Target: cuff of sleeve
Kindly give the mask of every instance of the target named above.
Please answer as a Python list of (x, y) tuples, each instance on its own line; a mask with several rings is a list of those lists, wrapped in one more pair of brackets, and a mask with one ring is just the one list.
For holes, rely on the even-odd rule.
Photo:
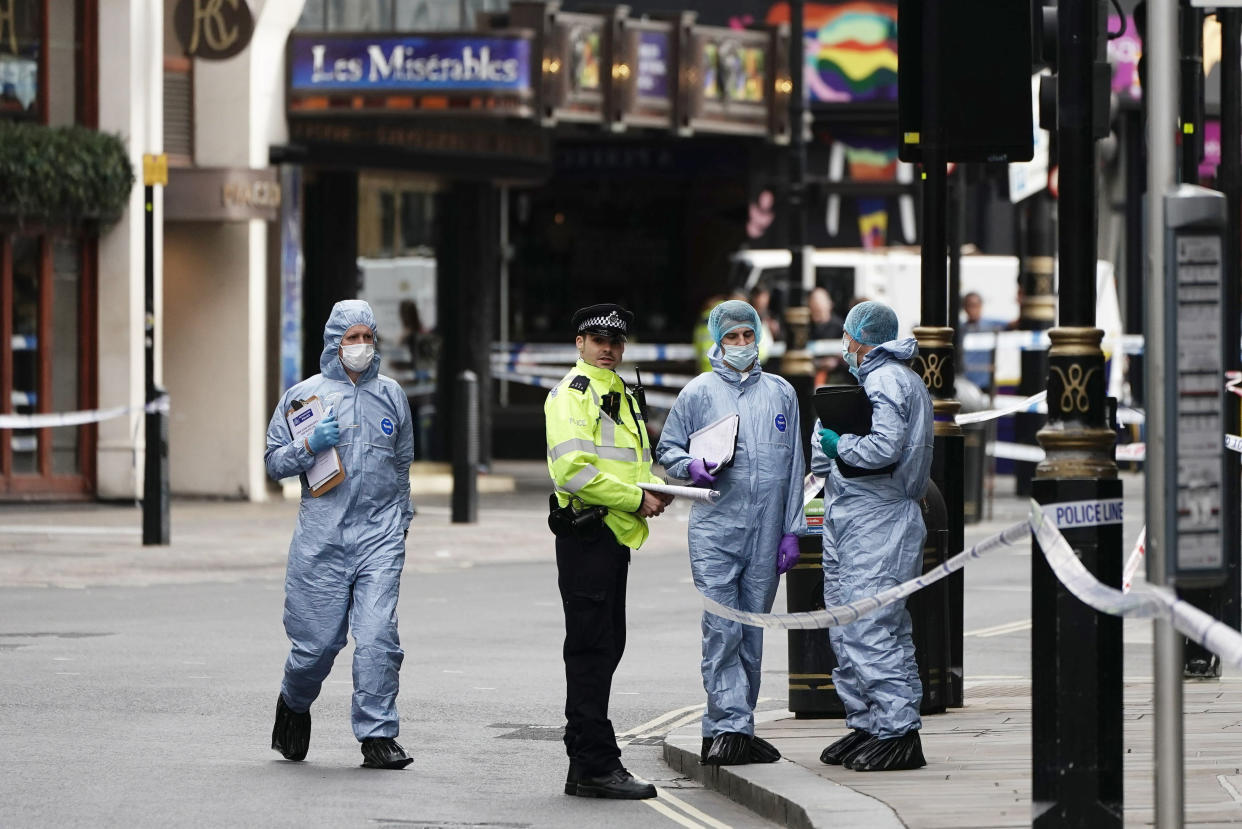
[(635, 497), (631, 506), (624, 507), (626, 512), (636, 513), (642, 505), (644, 490), (636, 486), (634, 488)]

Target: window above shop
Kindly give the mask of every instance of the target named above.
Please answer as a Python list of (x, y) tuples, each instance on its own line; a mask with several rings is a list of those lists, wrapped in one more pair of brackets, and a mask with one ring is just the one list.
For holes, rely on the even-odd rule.
[(462, 29), (474, 29), (477, 13), (505, 11), (508, 7), (508, 0), (306, 0), (302, 15), (296, 27), (300, 31), (432, 31)]

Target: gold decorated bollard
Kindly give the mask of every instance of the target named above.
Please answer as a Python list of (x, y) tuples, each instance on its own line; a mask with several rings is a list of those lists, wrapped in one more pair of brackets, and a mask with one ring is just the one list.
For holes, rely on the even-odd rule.
[(1104, 354), (1100, 348), (1104, 332), (1097, 328), (1054, 328), (1048, 333), (1052, 343), (1048, 356), (1049, 366), (1047, 393), (1048, 424), (1037, 433), (1037, 439), (1048, 455), (1037, 467), (1036, 477), (1043, 479), (1110, 479), (1118, 477), (1115, 456), (1116, 433), (1109, 425), (1106, 399)]

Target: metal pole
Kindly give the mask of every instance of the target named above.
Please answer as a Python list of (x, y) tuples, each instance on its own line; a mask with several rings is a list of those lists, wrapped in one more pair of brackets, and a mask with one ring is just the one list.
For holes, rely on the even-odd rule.
[[(1177, 471), (1168, 469), (1164, 456), (1164, 438), (1173, 418), (1162, 391), (1169, 380), (1169, 368), (1159, 356), (1166, 352), (1165, 263), (1164, 238), (1165, 229), (1164, 196), (1174, 187), (1176, 154), (1175, 138), (1178, 119), (1178, 8), (1176, 0), (1148, 0), (1145, 44), (1148, 148), (1147, 232), (1149, 274), (1145, 350), (1152, 358), (1145, 361), (1145, 387), (1149, 390), (1146, 427), (1148, 450), (1145, 464), (1148, 580), (1157, 585), (1166, 585), (1166, 559), (1173, 549), (1176, 528), (1166, 522), (1166, 487)], [(1157, 826), (1167, 829), (1183, 826), (1182, 637), (1166, 620), (1154, 622), (1155, 817)]]
[(457, 381), (458, 385), (456, 398), (458, 415), (455, 422), (452, 470), (453, 474), (453, 489), (451, 501), (452, 523), (477, 523), (478, 498), (477, 483), (479, 460), (479, 388), (478, 377), (473, 371), (465, 370), (458, 375)]
[(809, 438), (814, 419), (811, 403), (814, 368), (806, 348), (810, 327), (810, 311), (805, 305), (803, 278), (808, 266), (806, 241), (806, 178), (807, 156), (804, 125), (806, 110), (804, 80), (805, 64), (804, 0), (794, 0), (790, 3), (791, 23), (790, 50), (791, 83), (790, 106), (791, 135), (789, 149), (789, 163), (788, 211), (790, 263), (786, 310), (786, 350), (781, 362), (781, 373), (792, 385), (799, 402), (803, 449), (809, 462)]
[[(169, 515), (167, 421), (165, 412), (148, 410), (145, 415), (145, 445), (143, 519), (143, 545), (169, 545)], [(145, 362), (145, 402), (149, 405), (159, 398), (164, 391), (155, 384), (155, 333), (154, 220), (154, 186), (148, 184), (144, 189), (144, 271), (145, 293), (144, 352)]]
[[(1226, 371), (1240, 369), (1238, 344), (1242, 337), (1242, 326), (1237, 312), (1242, 305), (1242, 235), (1237, 231), (1242, 225), (1242, 8), (1217, 10), (1222, 26), (1221, 91), (1221, 162), (1218, 179), (1227, 201), (1228, 216), (1225, 236), (1224, 307), (1225, 311), (1222, 338), (1225, 350), (1223, 366)], [(1225, 467), (1222, 490), (1222, 504), (1228, 505), (1223, 516), (1223, 552), (1228, 565), (1228, 577), (1222, 589), (1223, 599), (1219, 606), (1221, 620), (1237, 629), (1242, 622), (1240, 615), (1240, 540), (1242, 512), (1242, 466), (1228, 457)], [(1242, 434), (1242, 406), (1232, 400), (1224, 409), (1225, 431), (1231, 434)]]

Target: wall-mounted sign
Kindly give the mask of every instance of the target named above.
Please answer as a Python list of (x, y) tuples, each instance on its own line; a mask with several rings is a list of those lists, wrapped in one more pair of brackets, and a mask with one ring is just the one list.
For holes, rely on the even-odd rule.
[(292, 34), (287, 47), (289, 115), (313, 114), (317, 116), (363, 111), (389, 114), (400, 111), (526, 116), (531, 114), (532, 85), (531, 44), (527, 35), (519, 32), (497, 32), (474, 35), (446, 33), (412, 35)]
[(686, 65), (688, 108), (685, 125), (695, 130), (761, 135), (770, 133), (778, 141), (787, 137), (787, 111), (788, 94), (792, 87), (787, 66), (787, 31), (783, 28), (741, 30), (717, 27), (695, 26), (691, 35)]
[(164, 218), (168, 221), (243, 221), (253, 219), (276, 221), (282, 198), (282, 191), (275, 169), (225, 168), (199, 168), (174, 168), (170, 172), (164, 194)]
[(621, 118), (626, 125), (641, 127), (675, 129), (680, 76), (680, 56), (685, 52), (685, 43), (694, 17), (693, 13), (686, 13), (670, 20), (632, 18), (623, 20), (617, 60), (617, 99)]
[(250, 42), (254, 29), (254, 20), (246, 0), (180, 0), (174, 10), (173, 17), (174, 30), (187, 56), (209, 60), (223, 60), (239, 54)]

